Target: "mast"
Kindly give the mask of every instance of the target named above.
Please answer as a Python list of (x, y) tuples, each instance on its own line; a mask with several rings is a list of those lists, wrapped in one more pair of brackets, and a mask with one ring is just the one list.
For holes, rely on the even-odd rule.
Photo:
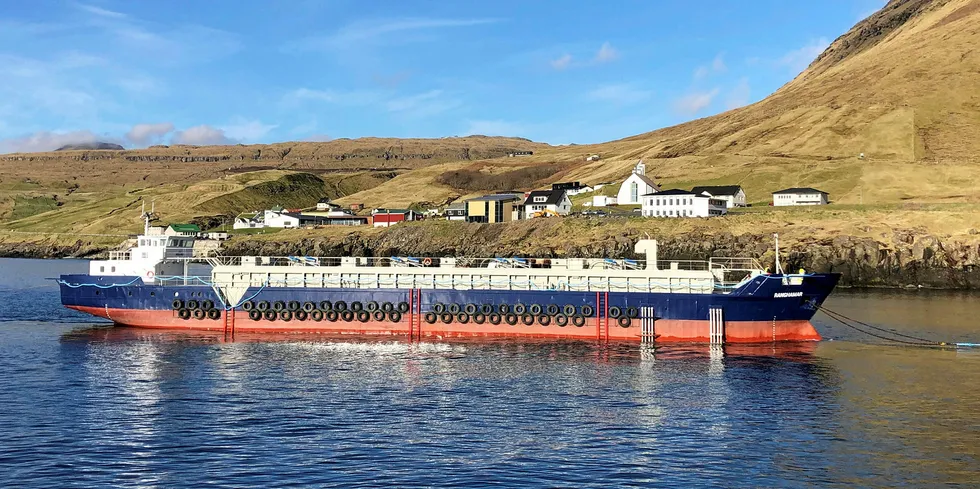
[(774, 233), (775, 245), (775, 272), (780, 275), (782, 272), (780, 264), (779, 253), (779, 248), (778, 233)]

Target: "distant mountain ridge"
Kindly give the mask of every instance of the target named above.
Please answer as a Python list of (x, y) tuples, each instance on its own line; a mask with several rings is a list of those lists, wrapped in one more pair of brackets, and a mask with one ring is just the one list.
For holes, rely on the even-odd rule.
[(119, 144), (97, 141), (92, 142), (68, 144), (60, 147), (54, 151), (84, 150), (124, 150), (125, 148)]

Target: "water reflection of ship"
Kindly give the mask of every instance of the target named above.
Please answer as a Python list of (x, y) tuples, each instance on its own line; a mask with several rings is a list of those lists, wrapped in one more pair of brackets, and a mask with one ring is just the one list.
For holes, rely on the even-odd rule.
[(598, 343), (593, 341), (559, 340), (544, 338), (509, 339), (465, 338), (448, 338), (437, 341), (412, 341), (403, 337), (370, 337), (340, 334), (304, 333), (291, 334), (250, 332), (227, 335), (220, 331), (211, 331), (180, 329), (151, 329), (98, 326), (72, 330), (61, 335), (61, 342), (110, 343), (114, 342), (207, 343), (293, 343), (297, 342), (316, 343), (345, 343), (362, 346), (399, 344), (408, 345), (420, 344), (460, 346), (475, 345), (490, 348), (501, 348), (518, 352), (537, 350), (541, 353), (561, 356), (590, 357), (600, 363), (643, 360), (704, 360), (716, 366), (721, 362), (736, 360), (741, 357), (764, 357), (785, 360), (808, 361), (820, 343), (814, 342), (783, 342), (767, 344), (741, 344), (709, 345), (700, 343), (663, 345), (652, 348), (637, 349), (635, 343), (627, 342)]

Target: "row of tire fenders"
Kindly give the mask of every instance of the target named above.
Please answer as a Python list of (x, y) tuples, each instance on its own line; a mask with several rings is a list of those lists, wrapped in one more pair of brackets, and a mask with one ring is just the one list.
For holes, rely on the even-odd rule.
[[(440, 321), (445, 324), (457, 323), (494, 324), (523, 325), (530, 326), (536, 323), (542, 326), (553, 324), (562, 327), (570, 324), (577, 327), (584, 326), (587, 318), (594, 316), (595, 310), (591, 305), (576, 306), (572, 305), (508, 304), (449, 304), (437, 303), (422, 316), (426, 323), (433, 324)], [(318, 304), (311, 302), (287, 301), (245, 301), (241, 306), (251, 320), (286, 321), (297, 320), (361, 322), (376, 321), (401, 322), (403, 314), (409, 312), (410, 306), (407, 302), (396, 303), (371, 301), (364, 303), (353, 301), (349, 304), (343, 301), (322, 301)], [(221, 313), (210, 300), (199, 301), (193, 300), (184, 301), (177, 299), (173, 301), (173, 308), (181, 319), (220, 319)], [(639, 310), (635, 307), (610, 306), (607, 315), (623, 328), (632, 326), (632, 320), (639, 317)]]

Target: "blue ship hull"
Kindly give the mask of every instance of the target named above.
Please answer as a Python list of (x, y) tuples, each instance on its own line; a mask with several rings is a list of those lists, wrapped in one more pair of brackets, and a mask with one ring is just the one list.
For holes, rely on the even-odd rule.
[(360, 289), (288, 287), (251, 287), (237, 304), (229, 304), (211, 287), (204, 285), (147, 285), (138, 277), (63, 275), (60, 280), (63, 305), (129, 326), (255, 332), (307, 332), (436, 336), (521, 336), (639, 340), (644, 320), (652, 326), (658, 341), (709, 341), (709, 311), (718, 309), (723, 319), (725, 342), (754, 342), (821, 339), (809, 321), (837, 284), (840, 274), (812, 274), (802, 276), (760, 275), (728, 293), (695, 294), (681, 293), (466, 290), (421, 289)]

